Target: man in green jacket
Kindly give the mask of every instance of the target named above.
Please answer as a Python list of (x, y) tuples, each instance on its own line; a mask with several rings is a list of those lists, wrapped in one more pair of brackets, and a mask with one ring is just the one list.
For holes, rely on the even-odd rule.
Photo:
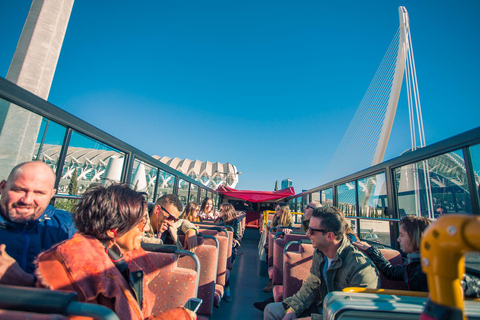
[(314, 210), (307, 233), (315, 249), (309, 275), (298, 292), (284, 301), (267, 305), (264, 312), (264, 320), (287, 320), (310, 316), (314, 319), (321, 319), (323, 297), (333, 291), (340, 291), (347, 287), (358, 287), (377, 288), (380, 284), (378, 271), (370, 259), (353, 246), (345, 235), (345, 220), (341, 211), (334, 207), (322, 207)]

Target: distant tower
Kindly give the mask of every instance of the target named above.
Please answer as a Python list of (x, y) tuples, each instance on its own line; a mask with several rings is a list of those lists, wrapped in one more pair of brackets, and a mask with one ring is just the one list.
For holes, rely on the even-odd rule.
[(292, 185), (293, 184), (291, 179), (285, 179), (283, 180), (282, 180), (281, 184), (281, 188), (284, 189), (291, 187)]
[[(75, 0), (33, 0), (31, 7), (10, 66), (6, 79), (42, 98), (47, 100), (72, 8)], [(33, 153), (42, 118), (37, 115), (11, 104), (0, 100), (0, 147), (2, 159), (0, 169), (0, 178), (6, 178), (9, 172), (16, 164), (26, 161), (32, 160)]]

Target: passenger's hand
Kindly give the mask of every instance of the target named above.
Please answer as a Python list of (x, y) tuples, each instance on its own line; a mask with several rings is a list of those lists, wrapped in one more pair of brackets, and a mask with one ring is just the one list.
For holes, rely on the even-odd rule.
[(356, 241), (358, 242), (354, 242), (353, 245), (357, 246), (358, 248), (362, 250), (366, 250), (371, 247), (368, 243), (361, 241)]
[(31, 287), (35, 285), (35, 277), (31, 274), (25, 272), (13, 258), (6, 253), (6, 245), (1, 243), (0, 248), (0, 284), (12, 285), (23, 286), (29, 286)]
[(291, 233), (292, 231), (292, 229), (284, 228), (286, 229), (283, 229), (284, 234), (287, 235)]
[(289, 310), (285, 315), (282, 320), (291, 320), (296, 319), (296, 316), (294, 311), (293, 310)]
[(185, 245), (186, 249), (192, 251), (193, 253), (196, 249), (198, 245), (198, 241), (196, 231), (191, 229), (187, 231), (185, 241)]

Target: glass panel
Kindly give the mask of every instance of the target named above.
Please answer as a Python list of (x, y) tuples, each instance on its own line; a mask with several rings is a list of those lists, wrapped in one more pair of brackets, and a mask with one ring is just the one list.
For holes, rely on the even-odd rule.
[(324, 190), (321, 191), (321, 204), (328, 207), (333, 206), (333, 189), (331, 188)]
[(154, 196), (154, 190), (157, 177), (158, 168), (152, 166), (142, 161), (135, 159), (134, 166), (132, 172), (131, 181), (131, 185), (134, 190), (141, 192), (146, 192), (148, 195), (148, 201), (153, 202), (155, 201)]
[(198, 186), (192, 183), (190, 187), (189, 203), (190, 202), (195, 202), (199, 204), (201, 204), (202, 203), (198, 201)]
[(173, 192), (175, 181), (175, 175), (172, 174), (162, 170), (159, 170), (159, 180), (157, 184), (157, 192), (156, 197), (158, 198), (166, 194), (173, 194)]
[(209, 194), (212, 199), (214, 207), (217, 208), (217, 199), (216, 194), (215, 194), (211, 192)]
[(355, 219), (346, 219), (348, 224), (352, 230), (356, 235), (358, 235), (357, 230), (357, 220)]
[(386, 218), (387, 199), (386, 192), (386, 186), (385, 173), (381, 173), (374, 176), (369, 177), (357, 180), (358, 189), (359, 209), (359, 216), (365, 217), (382, 218)]
[(337, 186), (338, 208), (347, 216), (356, 216), (356, 203), (355, 182), (353, 181)]
[(88, 187), (93, 183), (107, 184), (111, 182), (120, 182), (122, 177), (125, 155), (119, 151), (98, 141), (77, 132), (73, 132), (69, 144), (60, 182), (57, 193), (62, 194), (83, 194)]
[(179, 179), (178, 196), (180, 200), (184, 206), (188, 203), (189, 195), (190, 182), (188, 182), (182, 179)]
[[(296, 199), (290, 199), (288, 202), (288, 203), (290, 210), (290, 211), (294, 211), (295, 209), (296, 203)], [(273, 207), (276, 208), (276, 207), (277, 206)]]
[(300, 208), (298, 212), (302, 212), (303, 214), (306, 205), (307, 203), (308, 196), (303, 196), (301, 199)]
[(459, 150), (425, 160), (394, 169), (397, 201), (398, 205), (398, 213), (400, 218), (410, 214), (427, 217), (431, 219), (438, 217), (434, 209), (443, 208), (445, 213), (472, 213), (470, 197), (462, 152)]
[(200, 188), (200, 205), (206, 197), (206, 190), (202, 188)]
[(62, 146), (66, 131), (66, 128), (50, 120), (43, 118), (42, 120), (40, 129), (37, 138), (33, 155), (32, 160), (42, 161), (46, 163), (56, 172), (58, 164), (58, 160)]
[(391, 246), (390, 240), (390, 236), (389, 221), (377, 220), (360, 220), (360, 238), (363, 240), (367, 240), (375, 242), (389, 246)]
[(320, 192), (316, 192), (312, 193), (311, 197), (312, 201), (320, 202), (321, 201), (320, 198)]
[[(480, 200), (480, 149), (480, 144), (470, 147), (470, 151), (472, 162), (473, 169), (474, 173), (474, 182), (476, 187), (475, 189), (477, 192), (476, 197), (477, 195), (477, 200)], [(476, 208), (479, 210), (480, 212), (480, 208)], [(478, 204), (480, 201), (477, 201)]]

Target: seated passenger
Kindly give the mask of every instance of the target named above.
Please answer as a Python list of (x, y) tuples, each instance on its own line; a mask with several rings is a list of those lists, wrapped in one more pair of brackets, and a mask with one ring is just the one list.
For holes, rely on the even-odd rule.
[[(170, 194), (166, 194), (157, 199), (156, 203), (150, 215), (150, 221), (151, 227), (143, 240), (146, 242), (153, 242), (148, 240), (149, 237), (151, 239), (156, 238), (159, 243), (176, 245), (178, 249), (184, 249), (193, 250), (198, 246), (197, 229), (193, 223), (184, 219), (178, 219), (182, 211), (182, 204), (176, 195)], [(178, 235), (179, 230), (185, 234), (185, 242), (183, 246)]]
[(33, 262), (41, 251), (48, 249), (58, 243), (70, 238), (76, 232), (71, 213), (62, 210), (58, 210), (48, 204), (56, 191), (54, 187), (55, 175), (52, 169), (45, 163), (37, 161), (23, 163), (13, 168), (7, 180), (0, 181), (0, 283), (21, 286), (35, 286), (35, 278), (33, 274), (35, 268)]
[[(392, 266), (390, 262), (384, 258), (380, 251), (376, 247), (372, 247), (366, 242), (360, 241), (353, 243), (360, 249), (365, 250), (377, 267), (380, 272), (388, 279), (393, 280), (404, 280), (409, 290), (428, 292), (428, 286), (427, 277), (421, 268), (420, 251), (421, 238), (425, 230), (432, 223), (428, 218), (409, 215), (401, 219), (399, 237), (397, 240), (400, 244), (403, 252), (407, 254), (407, 259), (403, 265)], [(480, 279), (475, 276), (466, 274), (461, 282), (465, 297), (472, 298), (476, 298), (480, 297)]]
[(345, 228), (344, 217), (333, 206), (314, 209), (307, 234), (310, 239), (315, 250), (312, 259), (312, 266), (308, 276), (297, 293), (281, 302), (268, 304), (264, 312), (264, 320), (277, 319), (293, 319), (321, 313), (323, 299), (329, 292), (342, 290), (347, 287), (364, 287), (376, 289), (379, 285), (378, 271), (370, 260), (354, 246), (350, 242), (345, 235)]
[(77, 292), (80, 301), (101, 304), (113, 310), (122, 319), (195, 319), (195, 314), (183, 308), (178, 308), (167, 311), (155, 317), (150, 317), (156, 296), (148, 288), (148, 284), (153, 280), (157, 271), (155, 264), (150, 260), (141, 246), (142, 233), (150, 229), (146, 198), (124, 185), (115, 184), (108, 187), (98, 186), (86, 192), (83, 198), (74, 210), (75, 224), (79, 231), (71, 239), (59, 244), (39, 255), (37, 273), (40, 287)]
[(189, 202), (186, 206), (183, 213), (182, 214), (182, 218), (191, 222), (203, 222), (202, 218), (199, 215), (200, 205), (195, 202)]
[(323, 206), (318, 202), (314, 201), (313, 201), (311, 202), (305, 206), (304, 211), (302, 218), (301, 228), (303, 232), (307, 232), (310, 220), (314, 209), (321, 207)]
[(241, 229), (240, 222), (237, 218), (237, 215), (235, 210), (232, 204), (227, 203), (223, 203), (220, 207), (219, 215), (214, 222), (216, 224), (228, 225), (233, 227), (234, 231), (233, 230), (234, 239), (236, 240), (240, 240), (241, 236)]
[(390, 262), (384, 258), (380, 251), (375, 247), (370, 246), (367, 242), (360, 241), (355, 242), (354, 245), (366, 252), (375, 264), (380, 272), (389, 280), (404, 280), (409, 290), (428, 292), (427, 278), (421, 267), (420, 250), (421, 238), (426, 228), (432, 223), (428, 218), (409, 215), (400, 220), (400, 225), (399, 236), (397, 240), (400, 244), (401, 248), (407, 255), (407, 259), (404, 265), (400, 265), (392, 266)]
[(214, 208), (213, 201), (210, 197), (206, 197), (201, 204), (200, 213), (201, 218), (207, 220), (215, 220), (218, 216), (218, 214)]
[(287, 203), (278, 203), (275, 210), (276, 211), (272, 221), (270, 225), (271, 228), (277, 228), (278, 233), (282, 230), (281, 227), (290, 227), (288, 228), (294, 227), (295, 223), (291, 214), (290, 209)]

